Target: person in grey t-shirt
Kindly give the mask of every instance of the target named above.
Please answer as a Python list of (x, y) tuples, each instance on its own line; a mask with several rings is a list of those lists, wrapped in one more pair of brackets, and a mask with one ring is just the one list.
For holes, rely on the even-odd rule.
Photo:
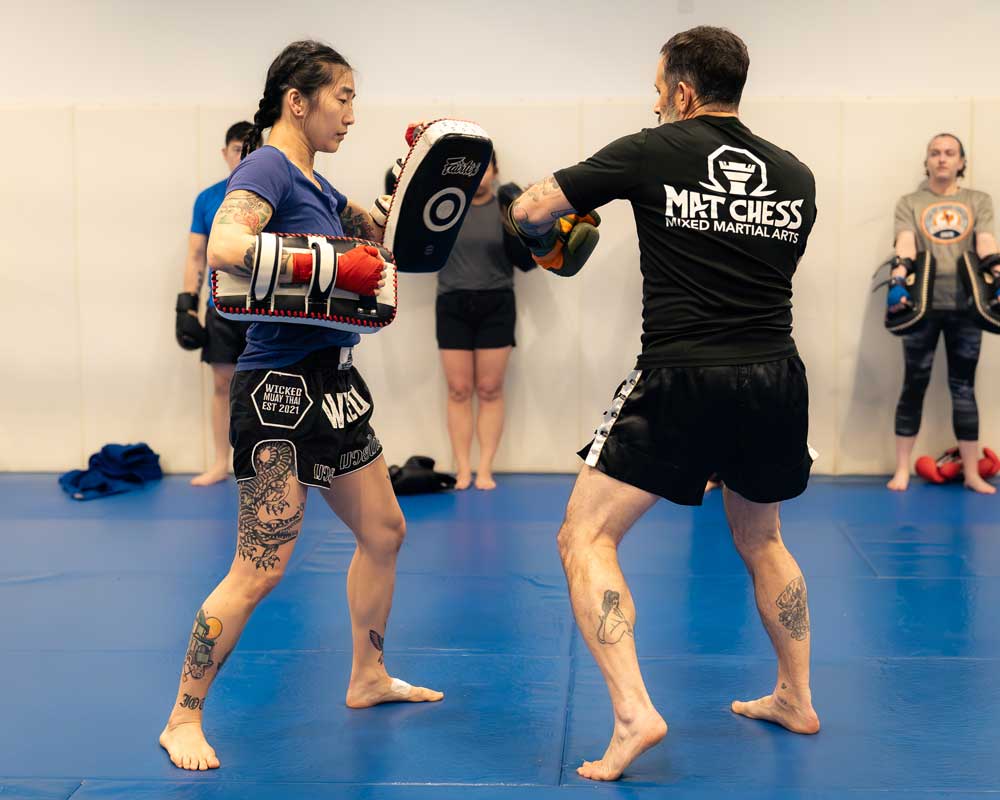
[[(493, 489), (496, 485), (493, 476), (493, 460), (500, 441), (504, 417), (503, 385), (509, 357), (513, 348), (516, 311), (513, 283), (513, 266), (528, 270), (535, 265), (523, 247), (506, 236), (501, 223), (501, 202), (495, 191), (498, 173), (495, 153), (475, 195), (448, 261), (438, 275), (438, 294), (436, 304), (436, 334), (448, 386), (447, 423), (455, 460), (457, 489), (466, 489), (472, 481), (471, 448), (474, 426), (478, 435), (479, 457), (475, 486), (480, 489)], [(478, 419), (474, 421), (472, 399), (474, 389), (478, 400)]]
[[(895, 492), (908, 489), (912, 451), (920, 427), (924, 395), (928, 385), (938, 338), (944, 333), (948, 364), (948, 382), (952, 397), (954, 429), (965, 468), (965, 486), (980, 493), (992, 494), (997, 490), (978, 475), (978, 411), (974, 390), (974, 380), (979, 358), (982, 333), (971, 317), (964, 288), (958, 280), (957, 262), (965, 251), (974, 249), (980, 258), (999, 252), (993, 229), (993, 202), (988, 194), (958, 186), (966, 170), (965, 150), (959, 138), (945, 132), (934, 137), (928, 145), (925, 165), (927, 184), (898, 200), (895, 213), (895, 252), (893, 279), (906, 278), (908, 260), (915, 258), (918, 251), (930, 251), (936, 262), (935, 284), (928, 314), (923, 322), (903, 337), (905, 378), (895, 417), (896, 449), (896, 471), (886, 486)], [(890, 293), (890, 310), (911, 302), (902, 284)]]

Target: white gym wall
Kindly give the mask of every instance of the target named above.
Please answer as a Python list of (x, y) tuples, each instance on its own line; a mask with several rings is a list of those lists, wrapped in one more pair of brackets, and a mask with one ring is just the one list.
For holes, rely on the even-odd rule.
[[(317, 167), (341, 190), (366, 206), (379, 190), (385, 168), (403, 150), (402, 131), (407, 121), (449, 113), (477, 120), (495, 137), (503, 178), (526, 184), (583, 157), (618, 136), (652, 123), (652, 81), (659, 48), (672, 33), (697, 24), (725, 24), (747, 40), (752, 62), (742, 115), (754, 130), (795, 152), (817, 174), (819, 218), (795, 281), (795, 335), (810, 373), (812, 444), (822, 453), (817, 472), (884, 473), (892, 466), (892, 417), (902, 375), (901, 343), (881, 328), (882, 295), (869, 295), (870, 274), (890, 252), (893, 206), (898, 196), (917, 187), (924, 144), (933, 133), (949, 129), (963, 138), (970, 156), (966, 185), (1000, 196), (1000, 103), (992, 38), (1000, 28), (1000, 2), (971, 2), (955, 8), (929, 2), (708, 2), (688, 0), (553, 3), (503, 2), (260, 2), (174, 3), (54, 1), (5, 13), (5, 69), (0, 72), (0, 151), (4, 163), (0, 213), (13, 245), (3, 264), (0, 329), (10, 370), (0, 393), (0, 470), (62, 470), (76, 467), (105, 442), (148, 441), (170, 472), (200, 470), (210, 450), (207, 406), (210, 376), (194, 354), (180, 350), (173, 339), (174, 297), (180, 288), (191, 208), (197, 191), (225, 176), (220, 151), (225, 128), (255, 111), (267, 65), (286, 42), (307, 36), (327, 40), (358, 69), (357, 124), (337, 155), (319, 157)], [(518, 341), (508, 377), (508, 420), (497, 466), (501, 470), (576, 470), (575, 450), (584, 443), (639, 348), (640, 279), (634, 227), (628, 207), (618, 202), (603, 210), (602, 242), (591, 263), (575, 281), (540, 273), (518, 274)], [(419, 452), (451, 466), (444, 420), (445, 388), (434, 340), (433, 276), (401, 276), (401, 315), (389, 330), (363, 341), (355, 356), (376, 398), (375, 425), (391, 462)], [(986, 335), (977, 385), (984, 443), (1000, 443), (1000, 340)], [(953, 442), (942, 352), (938, 356), (917, 450), (935, 454)]]

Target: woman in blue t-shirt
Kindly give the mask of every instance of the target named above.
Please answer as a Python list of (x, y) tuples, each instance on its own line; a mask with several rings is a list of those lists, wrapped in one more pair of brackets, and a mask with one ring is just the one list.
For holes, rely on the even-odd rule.
[[(231, 437), (239, 495), (237, 552), (228, 574), (204, 602), (195, 619), (176, 701), (160, 740), (175, 765), (187, 769), (217, 768), (220, 762), (202, 732), (202, 711), (210, 685), (233, 648), (253, 609), (281, 579), (301, 528), (308, 486), (315, 486), (332, 510), (353, 532), (358, 543), (346, 578), (354, 652), (346, 703), (353, 708), (389, 702), (439, 701), (444, 695), (388, 676), (383, 661), (383, 640), (392, 599), (397, 553), (404, 539), (405, 522), (391, 487), (380, 444), (370, 425), (373, 404), (369, 390), (351, 361), (351, 350), (360, 338), (355, 334), (302, 324), (254, 323), (247, 332), (247, 345), (238, 362), (231, 392)], [(215, 218), (207, 248), (210, 268), (248, 275), (260, 231), (304, 233), (381, 240), (381, 234), (368, 213), (339, 193), (313, 169), (315, 152), (336, 152), (354, 121), (352, 68), (336, 51), (315, 41), (291, 43), (272, 63), (242, 160), (229, 178), (226, 197)], [(373, 295), (383, 280), (383, 262), (362, 246), (338, 258), (336, 287), (363, 295)], [(261, 146), (263, 130), (271, 128), (267, 146)]]

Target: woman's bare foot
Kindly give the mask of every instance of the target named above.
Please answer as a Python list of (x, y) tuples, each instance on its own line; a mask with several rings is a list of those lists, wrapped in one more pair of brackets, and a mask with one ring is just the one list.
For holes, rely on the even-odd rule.
[(460, 490), (464, 490), (468, 489), (472, 481), (472, 477), (471, 470), (467, 471), (459, 470), (456, 475), (456, 480), (455, 489)]
[(496, 488), (496, 483), (491, 472), (478, 471), (476, 476), (475, 485), (478, 490), (492, 490)]
[(209, 745), (204, 735), (200, 721), (193, 720), (186, 722), (182, 722), (172, 726), (169, 722), (159, 737), (159, 743), (167, 752), (173, 764), (179, 768), (190, 770), (203, 770), (219, 768), (220, 762), (213, 748)]
[(964, 485), (969, 489), (978, 493), (987, 494), (995, 494), (998, 489), (984, 480), (977, 474), (973, 476), (966, 476)]
[(772, 694), (753, 701), (732, 701), (731, 710), (735, 713), (749, 718), (773, 722), (793, 732), (804, 734), (816, 734), (820, 728), (819, 719), (808, 700), (797, 702), (790, 694), (787, 699)]
[(208, 486), (226, 480), (229, 476), (229, 472), (228, 465), (216, 465), (205, 472), (191, 479), (190, 485), (195, 486)]
[(887, 484), (887, 488), (893, 491), (907, 491), (910, 478), (909, 469), (905, 471), (898, 470), (888, 482)]
[(607, 781), (617, 780), (623, 772), (639, 755), (659, 743), (666, 735), (668, 726), (655, 709), (650, 708), (647, 712), (629, 723), (616, 722), (611, 741), (604, 755), (599, 761), (585, 762), (576, 770), (579, 775), (590, 780)]
[(412, 686), (404, 681), (385, 675), (374, 681), (366, 682), (352, 680), (347, 690), (346, 705), (352, 708), (366, 708), (385, 703), (402, 702), (436, 702), (443, 699), (444, 693), (422, 687)]

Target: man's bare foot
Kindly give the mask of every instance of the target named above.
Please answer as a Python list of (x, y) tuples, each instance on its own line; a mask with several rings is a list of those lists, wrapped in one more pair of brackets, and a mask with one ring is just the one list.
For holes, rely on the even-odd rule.
[(796, 705), (796, 701), (789, 695), (787, 699), (776, 699), (774, 694), (751, 701), (732, 701), (731, 710), (735, 713), (749, 718), (773, 722), (793, 732), (803, 734), (816, 734), (820, 728), (820, 721), (808, 700), (805, 705)]
[(373, 682), (352, 681), (348, 688), (346, 698), (346, 706), (353, 708), (366, 708), (385, 703), (404, 702), (436, 702), (443, 699), (444, 693), (422, 687), (412, 686), (404, 681), (386, 675)]
[(200, 721), (184, 722), (171, 726), (169, 722), (159, 737), (159, 743), (167, 752), (173, 764), (179, 768), (190, 770), (203, 770), (219, 768), (220, 764), (215, 752), (205, 738)]
[(966, 476), (964, 485), (969, 489), (978, 493), (985, 494), (994, 494), (998, 491), (994, 486), (984, 480), (977, 474), (973, 476)]
[(456, 480), (455, 489), (460, 490), (464, 490), (468, 489), (472, 481), (472, 477), (471, 470), (467, 471), (459, 470), (456, 475)]
[(910, 478), (909, 470), (905, 471), (897, 471), (887, 483), (887, 488), (893, 491), (907, 491)]
[(492, 473), (488, 472), (479, 471), (476, 476), (475, 485), (478, 490), (492, 490), (496, 488), (496, 483), (493, 478)]
[(203, 473), (191, 479), (190, 485), (195, 486), (208, 486), (226, 480), (229, 476), (229, 470), (227, 465), (220, 466), (215, 466)]
[(650, 708), (647, 712), (630, 723), (616, 722), (611, 741), (604, 755), (599, 761), (585, 762), (576, 770), (579, 775), (590, 780), (607, 781), (617, 780), (623, 772), (639, 755), (659, 743), (666, 735), (668, 726), (655, 709)]

